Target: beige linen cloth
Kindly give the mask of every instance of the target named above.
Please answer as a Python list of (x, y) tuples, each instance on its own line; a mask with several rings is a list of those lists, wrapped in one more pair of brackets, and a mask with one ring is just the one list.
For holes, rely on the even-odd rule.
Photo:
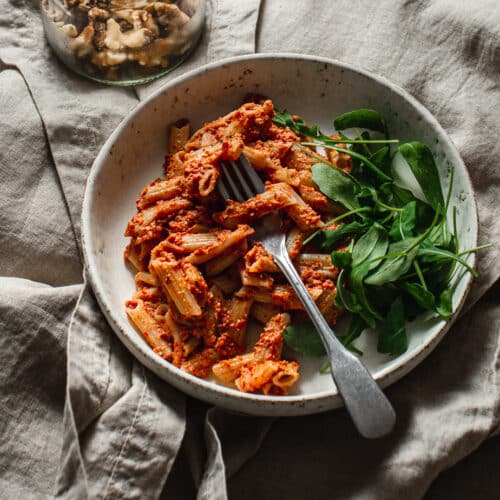
[(487, 438), (499, 432), (499, 307), (494, 285), (499, 275), (498, 247), (482, 252), (479, 259), (480, 278), (475, 282), (463, 314), (432, 355), (387, 392), (397, 411), (398, 423), (393, 435), (378, 441), (365, 441), (356, 434), (344, 409), (310, 417), (272, 419), (237, 416), (186, 397), (145, 369), (123, 348), (103, 318), (82, 275), (79, 223), (83, 189), (92, 162), (107, 136), (134, 105), (163, 83), (188, 69), (231, 55), (255, 52), (293, 51), (336, 58), (388, 77), (409, 91), (431, 110), (451, 136), (466, 162), (476, 190), (480, 219), (480, 242), (499, 242), (500, 74), (500, 7), (497, 1), (457, 2), (453, 0), (391, 1), (209, 0), (207, 27), (200, 45), (188, 62), (172, 74), (147, 86), (130, 89), (104, 87), (83, 80), (65, 69), (51, 54), (43, 34), (36, 0), (0, 0), (0, 390), (0, 498), (58, 498), (287, 499), (421, 499), (438, 474), (475, 450)]

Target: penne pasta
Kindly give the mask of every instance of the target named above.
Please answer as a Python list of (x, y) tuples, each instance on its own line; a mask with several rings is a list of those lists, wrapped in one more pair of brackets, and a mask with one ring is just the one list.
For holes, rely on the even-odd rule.
[(149, 184), (142, 192), (136, 202), (137, 208), (141, 210), (154, 203), (160, 200), (169, 200), (180, 195), (183, 191), (184, 185), (183, 176), (178, 176), (167, 180), (158, 179)]
[(169, 140), (169, 145), (168, 149), (170, 154), (176, 153), (182, 150), (187, 142), (189, 138), (190, 134), (190, 125), (188, 119), (181, 119), (176, 122), (170, 127)]
[[(329, 255), (314, 247), (314, 241), (303, 248), (305, 237), (329, 219), (334, 208), (313, 182), (311, 166), (320, 160), (348, 171), (352, 162), (342, 154), (332, 154), (297, 145), (303, 139), (287, 127), (279, 127), (273, 123), (274, 109), (271, 101), (259, 97), (258, 102), (249, 102), (230, 113), (204, 125), (191, 136), (189, 122), (183, 119), (170, 127), (168, 151), (164, 161), (165, 176), (146, 185), (136, 200), (137, 212), (128, 223), (125, 233), (130, 239), (123, 255), (135, 270), (136, 291), (125, 307), (130, 320), (155, 352), (174, 365), (195, 376), (205, 378), (211, 375), (241, 391), (275, 395), (287, 394), (299, 378), (299, 362), (282, 359), (284, 333), (291, 320), (289, 313), (296, 319), (305, 316), (303, 306), (271, 256), (259, 242), (253, 241), (255, 234), (252, 224), (269, 214), (279, 212), (287, 232), (286, 243), (287, 250), (308, 290), (329, 323), (333, 324), (343, 311), (335, 306), (337, 270), (332, 264)], [(216, 189), (222, 162), (237, 160), (243, 153), (265, 182), (265, 191), (244, 201), (223, 200)], [(248, 344), (249, 320), (263, 327), (254, 346)]]
[(241, 282), (238, 274), (220, 274), (217, 276), (211, 278), (211, 282), (219, 288), (224, 294), (229, 295), (238, 290), (241, 286)]
[[(190, 318), (201, 317), (202, 313), (201, 307), (203, 303), (200, 304), (192, 291), (189, 280), (195, 280), (194, 286), (202, 286), (197, 281), (200, 277), (197, 272), (190, 268), (190, 272), (196, 276), (186, 276), (186, 267), (174, 259), (168, 261), (156, 259), (151, 261), (150, 266), (151, 270), (156, 276), (165, 294), (168, 298), (175, 306), (181, 315)], [(201, 280), (206, 288), (206, 284), (201, 276)]]
[(228, 249), (223, 252), (218, 256), (212, 259), (205, 264), (205, 270), (208, 277), (215, 276), (226, 270), (242, 257), (246, 253), (248, 246), (247, 241), (243, 240), (241, 244)]
[(265, 324), (274, 316), (280, 312), (280, 308), (269, 303), (264, 303), (254, 302), (250, 311), (250, 315), (254, 318), (260, 323)]
[(247, 225), (239, 225), (236, 230), (231, 232), (227, 231), (222, 231), (217, 234), (217, 241), (201, 248), (199, 248), (186, 258), (187, 261), (193, 264), (202, 264), (220, 255), (230, 247), (238, 244), (254, 233), (254, 230)]
[(159, 286), (158, 279), (150, 273), (140, 271), (136, 274), (134, 279), (136, 286), (137, 290), (138, 289), (149, 286), (154, 287), (155, 287)]
[(245, 268), (241, 268), (240, 275), (241, 281), (243, 286), (248, 287), (254, 287), (263, 288), (269, 290), (273, 288), (274, 280), (272, 277), (263, 273), (249, 273)]
[(126, 311), (128, 316), (142, 334), (144, 338), (157, 354), (163, 358), (169, 360), (173, 360), (173, 352), (170, 340), (171, 336), (170, 332), (159, 324), (147, 309), (143, 300), (139, 299), (133, 299), (126, 302)]

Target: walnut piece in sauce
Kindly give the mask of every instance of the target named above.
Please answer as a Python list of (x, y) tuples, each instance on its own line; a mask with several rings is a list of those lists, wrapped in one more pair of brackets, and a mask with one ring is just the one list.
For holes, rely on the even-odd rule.
[(196, 41), (201, 25), (198, 29), (189, 22), (202, 0), (43, 0), (42, 5), (45, 16), (52, 23), (51, 32), (48, 36), (52, 44), (54, 37), (58, 38), (56, 46), (58, 50), (64, 49), (63, 59), (76, 60), (76, 64), (86, 64), (91, 67), (90, 72), (108, 79), (121, 79), (121, 69), (129, 72), (134, 65), (136, 73), (145, 75), (171, 65), (174, 59), (186, 53)]

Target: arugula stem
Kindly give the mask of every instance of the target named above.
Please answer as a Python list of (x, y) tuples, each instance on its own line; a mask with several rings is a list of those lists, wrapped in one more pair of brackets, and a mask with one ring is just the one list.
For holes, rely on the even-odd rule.
[(376, 165), (363, 155), (352, 150), (338, 147), (333, 145), (317, 143), (318, 142), (301, 142), (302, 145), (321, 147), (334, 150), (343, 153), (347, 154), (362, 161), (378, 176), (383, 180), (392, 182), (394, 180), (381, 171)]
[[(360, 144), (364, 145), (369, 144), (390, 144), (399, 143), (399, 140), (395, 139), (385, 140), (359, 139), (339, 138), (341, 139), (325, 138), (319, 138), (316, 136), (309, 135), (309, 137), (318, 139), (322, 141), (326, 144), (337, 144), (341, 143), (346, 144)], [(371, 154), (369, 150), (366, 148), (368, 154)], [(305, 142), (301, 144), (306, 144)]]
[(448, 210), (451, 197), (451, 195), (454, 179), (454, 167), (452, 164), (450, 167), (450, 178), (448, 190), (445, 205), (444, 214), (446, 214)]
[(464, 267), (475, 277), (479, 276), (478, 275), (476, 271), (463, 259), (461, 259), (458, 255), (452, 254), (450, 252), (449, 258), (459, 263)]
[(413, 266), (415, 270), (420, 282), (422, 286), (425, 290), (428, 290), (422, 271), (419, 264), (417, 260), (414, 260), (413, 262)]
[[(453, 232), (452, 234), (455, 254), (459, 255), (459, 244), (457, 232), (457, 228), (456, 213), (457, 213), (456, 206), (453, 206), (453, 211), (452, 215), (453, 223)], [(451, 280), (456, 268), (456, 261), (453, 261), (452, 265), (449, 270), (447, 274), (447, 283), (451, 283)], [(451, 192), (451, 186), (449, 191)], [(453, 177), (453, 172), (452, 175)]]
[[(435, 226), (440, 214), (441, 210), (441, 205), (439, 205), (435, 213), (433, 220), (430, 225), (428, 229), (404, 252), (400, 253), (396, 253), (383, 255), (370, 260), (369, 262), (375, 262), (380, 260), (384, 260), (389, 258), (393, 258), (402, 257), (406, 255), (414, 248), (422, 243), (428, 236), (432, 230)], [(467, 266), (467, 264), (464, 265)]]
[(493, 247), (493, 244), (489, 243), (490, 244), (485, 244), (480, 246), (474, 247), (467, 250), (465, 250), (459, 253), (457, 253), (458, 258), (459, 257), (463, 255), (467, 255), (468, 254), (477, 252), (481, 250)]
[[(364, 142), (360, 144), (362, 144), (363, 148), (367, 154), (371, 156), (371, 153), (367, 145), (366, 146), (366, 142)], [(361, 134), (360, 130), (356, 128), (355, 130), (356, 134), (357, 135), (359, 140), (363, 140), (362, 134)]]
[(456, 216), (457, 212), (456, 207), (455, 205), (453, 208), (453, 234), (455, 242), (455, 253), (459, 254), (459, 246), (457, 228), (457, 223)]
[[(298, 147), (308, 155), (314, 158), (320, 162), (324, 163), (332, 167), (333, 168), (337, 168), (326, 158), (320, 155), (308, 148), (302, 145), (306, 143), (296, 143)], [(324, 146), (318, 145), (322, 148)]]
[(386, 217), (379, 222), (381, 225), (385, 225), (388, 221), (392, 219), (393, 217), (394, 212), (391, 211)]
[(403, 212), (404, 210), (403, 208), (399, 208), (390, 206), (381, 201), (377, 199), (378, 200), (375, 200), (376, 205), (377, 205), (388, 210), (392, 212)]
[[(361, 208), (354, 209), (344, 213), (324, 223), (322, 227), (325, 227), (334, 223), (340, 221), (349, 216), (354, 214), (366, 212), (371, 211), (371, 207), (359, 207)], [(303, 247), (318, 235), (324, 229), (320, 228), (307, 237), (302, 244)]]

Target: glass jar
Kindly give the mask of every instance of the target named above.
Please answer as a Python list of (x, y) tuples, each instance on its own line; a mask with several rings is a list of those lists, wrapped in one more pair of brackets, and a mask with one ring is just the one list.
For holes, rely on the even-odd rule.
[(204, 25), (206, 5), (204, 0), (41, 0), (41, 9), (44, 28), (48, 41), (59, 58), (70, 68), (83, 76), (102, 83), (117, 85), (133, 85), (147, 82), (172, 70), (188, 57), (198, 41)]

